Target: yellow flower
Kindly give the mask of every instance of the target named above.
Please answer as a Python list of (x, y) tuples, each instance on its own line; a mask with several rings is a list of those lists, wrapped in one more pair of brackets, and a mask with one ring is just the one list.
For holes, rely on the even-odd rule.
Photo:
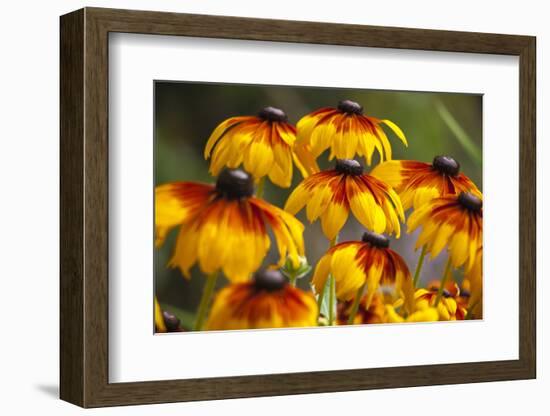
[(395, 233), (398, 238), (400, 234), (400, 220), (404, 221), (404, 213), (399, 198), (393, 189), (381, 181), (369, 175), (363, 173), (363, 168), (360, 163), (355, 160), (337, 160), (335, 169), (317, 173), (303, 180), (295, 189), (289, 197), (285, 205), (285, 211), (295, 214), (307, 205), (306, 213), (308, 219), (311, 223), (320, 217), (323, 232), (328, 239), (333, 240), (346, 223), (350, 209), (359, 222), (367, 228), (379, 233)]
[(420, 226), (424, 227), (416, 243), (416, 249), (425, 246), (432, 258), (436, 258), (447, 245), (452, 267), (457, 268), (465, 264), (467, 271), (473, 267), (477, 251), (482, 243), (482, 217), (483, 213), (482, 206), (482, 200), (478, 197), (471, 193), (462, 193), (458, 195), (447, 196), (433, 199), (428, 203), (413, 211), (408, 220), (408, 232), (412, 232)]
[(460, 172), (460, 164), (450, 156), (436, 156), (431, 164), (417, 161), (399, 160), (392, 160), (381, 163), (374, 168), (370, 174), (392, 186), (400, 196), (403, 207), (406, 211), (411, 207), (418, 208), (431, 200), (438, 197), (458, 194), (462, 192), (470, 192), (481, 198), (481, 193), (474, 183), (465, 175)]
[(458, 304), (456, 296), (460, 291), (456, 291), (454, 296), (452, 292), (447, 289), (443, 289), (443, 294), (437, 306), (435, 304), (439, 285), (435, 284), (429, 287), (429, 289), (418, 289), (415, 293), (415, 300), (416, 308), (422, 310), (426, 309), (428, 307), (433, 307), (437, 310), (439, 319), (440, 321), (461, 320), (465, 319), (466, 310), (463, 306)]
[(412, 310), (414, 290), (410, 273), (406, 263), (399, 254), (389, 248), (390, 241), (386, 236), (368, 231), (363, 234), (362, 241), (343, 242), (333, 247), (319, 260), (313, 276), (312, 283), (317, 293), (321, 292), (330, 273), (335, 280), (337, 298), (342, 301), (350, 301), (366, 283), (367, 288), (365, 306), (369, 308), (376, 292), (381, 287), (385, 289), (392, 288), (399, 296), (403, 295), (406, 309)]
[(302, 327), (317, 326), (317, 304), (312, 294), (305, 292), (290, 285), (285, 277), (278, 270), (263, 270), (255, 274), (253, 280), (248, 282), (231, 284), (220, 291), (215, 298), (209, 318), (206, 325), (206, 330), (254, 329), (267, 328)]
[(251, 174), (257, 180), (267, 175), (274, 184), (285, 188), (290, 186), (293, 173), (293, 154), (292, 150), (296, 137), (296, 128), (287, 122), (287, 116), (282, 110), (272, 107), (266, 107), (258, 113), (258, 116), (245, 116), (229, 118), (217, 126), (211, 135), (204, 150), (205, 159), (211, 158), (210, 171), (212, 175), (217, 176), (223, 167), (236, 168), (243, 164), (245, 170)]
[(438, 312), (436, 308), (425, 305), (418, 309), (414, 312), (405, 318), (398, 314), (394, 307), (391, 305), (386, 305), (386, 310), (387, 318), (389, 323), (417, 322), (429, 322), (438, 321), (439, 317)]
[[(367, 296), (363, 296), (359, 304), (357, 312), (355, 316), (353, 324), (369, 324), (384, 323), (387, 321), (385, 304), (383, 295), (377, 292), (373, 297), (370, 305), (367, 308)], [(337, 312), (337, 325), (347, 325), (352, 312), (353, 300), (348, 300), (350, 301), (339, 302)]]
[(159, 333), (174, 332), (179, 332), (183, 331), (180, 325), (180, 320), (173, 314), (165, 310), (165, 311), (162, 310), (158, 302), (156, 296), (154, 299), (154, 312), (155, 328), (155, 332)]
[(329, 158), (348, 159), (354, 158), (356, 154), (365, 157), (369, 166), (372, 161), (372, 156), (376, 148), (381, 160), (392, 160), (392, 151), (390, 143), (380, 124), (384, 124), (390, 128), (406, 146), (407, 141), (403, 132), (396, 124), (388, 120), (381, 120), (374, 117), (364, 115), (362, 106), (356, 102), (349, 100), (339, 101), (337, 108), (328, 107), (317, 110), (303, 117), (297, 124), (297, 137), (295, 152), (310, 174), (318, 172), (319, 168), (315, 161), (325, 150), (330, 149), (330, 154)]
[(154, 316), (155, 328), (155, 332), (163, 333), (168, 332), (165, 323), (163, 316), (163, 313), (159, 303), (158, 302), (156, 296), (154, 299)]
[(232, 282), (247, 280), (251, 274), (259, 268), (270, 247), (268, 227), (270, 227), (277, 243), (281, 266), (288, 256), (296, 267), (300, 264), (300, 256), (304, 255), (303, 231), (305, 227), (290, 214), (260, 199), (253, 196), (254, 187), (251, 175), (241, 170), (227, 170), (220, 173), (215, 186), (189, 182), (176, 182), (157, 186), (155, 194), (155, 221), (158, 246), (162, 245), (167, 232), (178, 224), (180, 228), (170, 266), (180, 268), (185, 277), (189, 277), (190, 268), (197, 262), (203, 273), (209, 274), (221, 269)]

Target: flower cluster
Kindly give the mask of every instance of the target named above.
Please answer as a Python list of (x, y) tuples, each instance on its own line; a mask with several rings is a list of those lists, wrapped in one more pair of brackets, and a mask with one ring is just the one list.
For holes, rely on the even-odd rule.
[[(191, 268), (196, 267), (207, 277), (196, 315), (194, 330), (216, 330), (412, 322), (482, 318), (482, 195), (479, 189), (460, 169), (459, 163), (450, 156), (436, 156), (431, 163), (392, 159), (392, 146), (382, 126), (387, 126), (406, 147), (407, 140), (402, 130), (392, 121), (365, 115), (361, 104), (345, 99), (335, 107), (322, 108), (302, 117), (294, 127), (283, 110), (267, 106), (255, 116), (232, 117), (220, 123), (205, 143), (204, 154), (215, 183), (176, 182), (159, 185), (155, 191), (156, 247), (162, 247), (170, 230), (177, 228), (177, 237), (168, 266), (178, 268), (185, 278), (191, 278)], [(303, 235), (305, 227), (295, 216), (303, 209), (310, 224), (319, 220), (323, 234), (328, 239), (328, 250), (315, 265), (308, 265)], [(390, 237), (400, 238), (404, 224), (409, 234), (420, 228), (416, 246), (421, 252), (413, 275), (402, 255), (390, 248)], [(266, 177), (275, 187), (291, 188), (295, 166), (304, 179), (290, 191), (284, 207), (278, 207), (262, 198)], [(420, 288), (422, 266), (426, 255), (436, 258), (445, 251), (448, 261), (440, 279)], [(158, 333), (184, 330), (175, 316), (162, 310), (155, 298), (155, 326)], [(338, 242), (339, 234), (351, 214), (365, 229), (356, 241)], [(298, 289), (296, 282), (312, 272), (309, 290)], [(322, 171), (317, 161), (327, 153), (333, 167)], [(376, 151), (378, 163), (367, 173), (364, 166), (371, 165)], [(219, 284), (218, 275), (225, 276), (224, 284)]]

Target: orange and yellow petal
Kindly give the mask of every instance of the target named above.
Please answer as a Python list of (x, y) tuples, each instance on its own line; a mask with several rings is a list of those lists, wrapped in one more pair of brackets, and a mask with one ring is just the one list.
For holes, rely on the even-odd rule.
[[(337, 298), (341, 300), (349, 300), (356, 296), (357, 292), (365, 283), (366, 279), (365, 272), (357, 260), (357, 256), (358, 252), (361, 247), (361, 243), (343, 243), (341, 246), (334, 250), (331, 261), (331, 272), (335, 280), (336, 292)], [(367, 302), (367, 307), (369, 306), (369, 302)]]
[(287, 284), (283, 289), (272, 292), (259, 291), (254, 288), (252, 283), (240, 283), (231, 285), (221, 290), (216, 296), (206, 326), (207, 330), (258, 329), (266, 328), (301, 327), (316, 326), (318, 313), (316, 301), (311, 293), (306, 293)]
[(349, 209), (346, 202), (336, 201), (333, 199), (328, 203), (326, 208), (321, 216), (321, 224), (322, 230), (327, 239), (334, 240), (346, 222), (349, 214)]
[(427, 307), (418, 310), (404, 318), (396, 312), (395, 308), (391, 305), (386, 305), (386, 311), (388, 318), (388, 322), (392, 323), (415, 322), (434, 322), (439, 320), (439, 315), (437, 309), (433, 307)]
[(212, 150), (217, 143), (230, 129), (243, 122), (251, 119), (251, 117), (245, 116), (240, 117), (233, 117), (226, 120), (219, 124), (212, 133), (207, 142), (204, 152), (204, 158), (207, 159), (210, 157)]
[(212, 195), (214, 187), (210, 185), (188, 182), (175, 182), (157, 186), (155, 190), (155, 214), (156, 246), (162, 245), (168, 232), (175, 226), (185, 223), (191, 218), (208, 202)]
[(260, 199), (256, 198), (250, 198), (250, 204), (260, 209), (265, 220), (270, 225), (276, 240), (280, 256), (279, 265), (282, 266), (286, 260), (287, 256), (291, 261), (294, 267), (298, 267), (300, 263), (300, 256), (304, 256), (304, 242), (303, 237), (304, 225), (291, 214)]
[(391, 121), (386, 119), (381, 120), (379, 121), (389, 127), (405, 146), (408, 146), (408, 143), (404, 133), (398, 125)]
[(251, 274), (259, 268), (269, 249), (270, 241), (262, 217), (262, 211), (245, 201), (232, 201), (218, 200), (209, 206), (191, 223), (181, 228), (169, 266), (180, 268), (185, 277), (190, 277), (190, 269), (197, 261), (201, 270), (205, 274), (210, 274), (221, 269), (230, 281), (237, 282), (247, 280)]
[(268, 173), (268, 175), (271, 181), (278, 186), (285, 188), (290, 187), (293, 174), (293, 155), (291, 149), (288, 145), (278, 142), (273, 145), (272, 149), (274, 157), (274, 162), (271, 169)]
[(293, 150), (296, 134), (294, 127), (285, 122), (266, 121), (258, 117), (235, 117), (220, 124), (212, 134), (206, 146), (204, 155), (206, 159), (211, 158), (210, 171), (216, 177), (224, 167), (237, 168), (242, 164), (245, 170), (251, 174), (256, 180), (268, 175), (271, 181), (280, 187), (289, 187), (291, 182), (293, 168), (292, 161), (294, 156)]
[(159, 303), (158, 302), (156, 296), (154, 299), (154, 316), (155, 328), (155, 332), (164, 333), (168, 332), (167, 331), (167, 330), (163, 315), (162, 310)]

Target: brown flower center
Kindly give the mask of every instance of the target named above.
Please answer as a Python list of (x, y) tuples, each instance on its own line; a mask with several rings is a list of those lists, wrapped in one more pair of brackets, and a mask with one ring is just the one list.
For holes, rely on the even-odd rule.
[(254, 192), (254, 185), (252, 177), (246, 171), (239, 169), (224, 169), (217, 178), (216, 189), (225, 199), (238, 199), (252, 196)]
[(254, 275), (254, 284), (256, 289), (261, 290), (265, 290), (270, 292), (279, 290), (283, 288), (287, 283), (287, 279), (285, 277), (280, 271), (267, 269), (259, 271)]
[(358, 103), (354, 101), (345, 99), (339, 102), (337, 108), (341, 111), (348, 114), (355, 114), (362, 115), (363, 113), (363, 107)]
[(469, 291), (465, 289), (461, 289), (460, 292), (460, 296), (463, 297), (470, 297), (471, 295), (470, 291)]
[(453, 158), (449, 156), (436, 156), (433, 160), (432, 167), (438, 171), (443, 174), (451, 176), (458, 176), (460, 169), (460, 164)]
[(458, 197), (458, 201), (462, 206), (470, 211), (475, 212), (479, 212), (482, 207), (482, 200), (473, 194), (469, 192), (461, 192)]
[(368, 230), (366, 231), (365, 231), (362, 237), (362, 241), (370, 244), (375, 247), (382, 248), (388, 248), (390, 244), (390, 241), (388, 237), (382, 234), (379, 234)]
[(363, 167), (357, 160), (351, 159), (337, 159), (335, 167), (336, 171), (342, 174), (358, 176), (363, 174)]
[(273, 107), (269, 106), (262, 109), (258, 114), (261, 119), (274, 122), (285, 122), (289, 119), (286, 114), (283, 110)]
[(169, 332), (173, 332), (178, 331), (180, 326), (180, 321), (178, 317), (172, 313), (168, 311), (163, 311), (163, 317), (166, 327)]

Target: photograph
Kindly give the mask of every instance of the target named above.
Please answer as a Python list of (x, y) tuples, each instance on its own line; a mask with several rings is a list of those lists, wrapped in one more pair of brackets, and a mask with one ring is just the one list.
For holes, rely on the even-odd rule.
[(154, 230), (154, 311), (155, 333), (265, 329), (476, 320), (483, 319), (482, 94), (478, 94), (215, 83), (155, 80), (154, 85)]

